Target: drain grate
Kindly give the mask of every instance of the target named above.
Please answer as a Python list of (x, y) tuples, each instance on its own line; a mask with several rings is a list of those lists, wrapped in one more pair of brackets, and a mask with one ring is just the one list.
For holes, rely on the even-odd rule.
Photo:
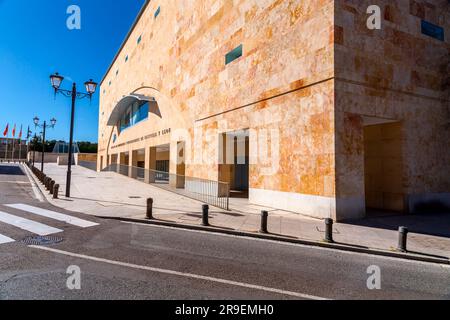
[(137, 196), (129, 196), (129, 199), (140, 199), (143, 197)]
[(56, 244), (61, 243), (64, 239), (59, 237), (47, 236), (33, 236), (25, 238), (25, 239), (21, 242), (27, 245), (44, 246)]

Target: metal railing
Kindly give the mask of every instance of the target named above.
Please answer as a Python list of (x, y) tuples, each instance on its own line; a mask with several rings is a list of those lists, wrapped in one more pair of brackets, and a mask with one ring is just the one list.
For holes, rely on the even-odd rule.
[(78, 165), (82, 167), (86, 168), (93, 171), (97, 171), (97, 162), (89, 161), (78, 161)]
[(112, 164), (102, 170), (104, 172), (114, 172), (140, 181), (174, 193), (182, 195), (211, 205), (225, 210), (229, 210), (229, 205), (230, 187), (228, 183), (180, 175), (148, 169), (117, 164)]
[(0, 158), (0, 163), (24, 163), (28, 161), (25, 157), (25, 159), (8, 159)]

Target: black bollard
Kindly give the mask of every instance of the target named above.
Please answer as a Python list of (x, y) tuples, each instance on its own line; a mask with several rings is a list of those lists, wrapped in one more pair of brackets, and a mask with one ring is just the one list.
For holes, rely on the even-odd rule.
[(54, 180), (51, 180), (50, 183), (50, 189), (49, 187), (50, 191), (51, 196), (52, 195), (54, 191), (54, 187), (56, 183)]
[(399, 238), (398, 251), (407, 253), (407, 237), (409, 232), (408, 228), (404, 227), (400, 227), (399, 230)]
[(262, 211), (261, 214), (261, 226), (260, 233), (268, 234), (268, 217), (269, 215), (268, 211)]
[(53, 199), (58, 199), (59, 191), (59, 186), (60, 188), (59, 184), (55, 184), (54, 186), (53, 195)]
[(148, 198), (147, 201), (147, 208), (146, 215), (147, 219), (153, 219), (153, 202), (154, 202), (152, 198)]
[(325, 223), (326, 227), (325, 232), (325, 237), (324, 241), (328, 243), (334, 243), (333, 236), (333, 223), (334, 223), (333, 219), (329, 218), (327, 219), (325, 219)]
[(205, 226), (209, 226), (209, 206), (205, 204), (205, 205), (202, 206), (202, 225)]

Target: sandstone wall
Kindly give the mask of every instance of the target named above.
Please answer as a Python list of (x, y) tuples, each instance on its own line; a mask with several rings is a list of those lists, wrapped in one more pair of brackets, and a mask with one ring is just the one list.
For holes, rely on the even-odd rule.
[[(440, 0), (433, 1), (407, 0), (390, 1), (384, 0), (366, 1), (336, 0), (336, 48), (335, 58), (336, 72), (336, 112), (337, 192), (341, 211), (353, 212), (357, 216), (363, 214), (364, 206), (364, 154), (363, 127), (378, 122), (398, 121), (401, 125), (402, 140), (401, 147), (403, 162), (401, 175), (402, 193), (405, 197), (405, 210), (409, 210), (415, 195), (450, 192), (450, 131), (448, 125), (450, 120), (448, 95), (449, 87), (444, 84), (449, 74), (450, 52), (450, 13), (448, 1)], [(366, 26), (366, 8), (374, 3), (382, 8), (382, 30), (369, 30)], [(423, 19), (445, 28), (445, 42), (432, 38), (421, 33), (421, 23)]]

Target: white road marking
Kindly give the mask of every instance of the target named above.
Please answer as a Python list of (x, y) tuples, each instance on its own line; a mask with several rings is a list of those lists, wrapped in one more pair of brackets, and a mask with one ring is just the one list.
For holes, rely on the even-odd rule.
[(81, 259), (94, 261), (114, 265), (130, 268), (148, 271), (158, 273), (190, 278), (192, 279), (208, 281), (218, 283), (257, 290), (299, 298), (311, 300), (329, 300), (329, 299), (321, 297), (300, 293), (262, 286), (245, 283), (212, 277), (175, 271), (171, 270), (133, 264), (84, 255), (45, 247), (33, 246), (28, 246), (31, 248), (50, 252), (72, 257)]
[(0, 222), (2, 222), (33, 233), (41, 236), (45, 236), (57, 233), (63, 232), (64, 231), (50, 226), (16, 216), (0, 211)]
[(100, 224), (95, 223), (57, 212), (44, 209), (23, 204), (13, 204), (5, 206), (16, 209), (34, 214), (52, 219), (60, 221), (76, 226), (83, 228), (87, 228), (97, 226)]
[(158, 225), (136, 222), (122, 221), (123, 224), (136, 225), (150, 228), (154, 228), (169, 229), (175, 231), (180, 231), (203, 234), (211, 236), (212, 235), (220, 237), (224, 237), (238, 239), (245, 239), (251, 241), (270, 243), (279, 245), (297, 247), (301, 247), (315, 250), (331, 252), (338, 253), (345, 255), (364, 256), (368, 258), (374, 258), (398, 262), (400, 261), (404, 263), (425, 265), (428, 266), (439, 266), (445, 269), (450, 269), (450, 265), (446, 264), (438, 264), (424, 261), (410, 260), (402, 258), (383, 256), (379, 255), (375, 255), (367, 253), (338, 250), (335, 249), (305, 244), (296, 243), (292, 243), (274, 240), (255, 238), (248, 236), (242, 236), (213, 232), (198, 230), (177, 228), (177, 227)]
[(15, 242), (15, 240), (0, 234), (0, 244), (5, 244)]

